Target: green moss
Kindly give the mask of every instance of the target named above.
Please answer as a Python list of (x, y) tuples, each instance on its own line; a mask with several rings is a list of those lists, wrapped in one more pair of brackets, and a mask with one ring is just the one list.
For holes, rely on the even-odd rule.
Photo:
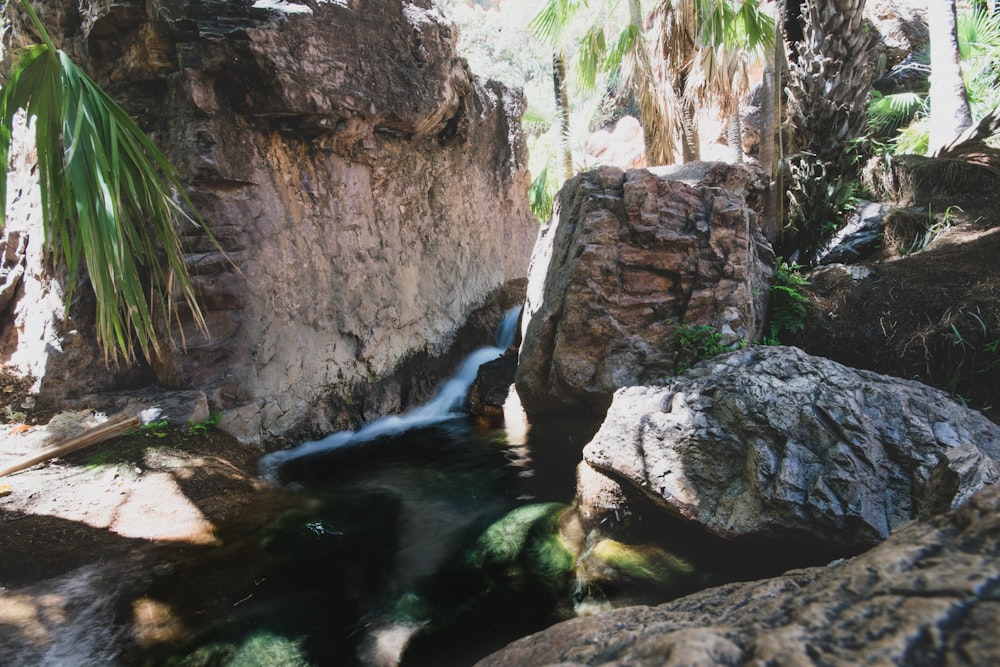
[(656, 547), (645, 545), (630, 545), (610, 539), (604, 539), (597, 543), (591, 551), (591, 555), (625, 575), (634, 578), (654, 581), (658, 583), (670, 583), (698, 575), (696, 566), (689, 561)]
[(480, 537), (468, 555), (467, 562), (472, 568), (481, 572), (491, 584), (557, 597), (564, 592), (574, 567), (575, 553), (564, 543), (559, 530), (559, 521), (568, 506), (558, 503), (544, 503), (521, 507), (512, 511), (490, 526)]
[(167, 664), (173, 667), (311, 667), (312, 663), (305, 657), (301, 640), (296, 640), (264, 631), (249, 635), (238, 642), (217, 642), (199, 648), (187, 656), (170, 660)]

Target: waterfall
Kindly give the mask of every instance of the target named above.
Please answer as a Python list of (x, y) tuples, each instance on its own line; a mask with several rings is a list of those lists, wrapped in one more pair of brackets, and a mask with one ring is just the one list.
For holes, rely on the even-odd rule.
[(461, 415), (468, 390), (474, 380), (481, 365), (497, 358), (514, 343), (521, 307), (509, 309), (494, 333), (495, 346), (479, 348), (466, 358), (455, 375), (446, 382), (429, 402), (402, 415), (389, 415), (367, 424), (357, 431), (341, 431), (316, 441), (305, 442), (293, 448), (270, 453), (261, 458), (259, 468), (262, 476), (272, 482), (277, 482), (277, 472), (283, 464), (299, 458), (342, 447), (367, 442), (383, 436), (397, 435), (410, 429), (432, 425)]

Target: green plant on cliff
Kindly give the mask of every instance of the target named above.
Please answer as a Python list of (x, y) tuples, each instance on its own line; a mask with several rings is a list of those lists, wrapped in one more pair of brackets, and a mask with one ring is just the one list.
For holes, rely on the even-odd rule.
[(33, 123), (46, 249), (67, 270), (66, 305), (72, 300), (84, 267), (96, 297), (96, 335), (107, 362), (134, 361), (139, 350), (148, 361), (160, 355), (162, 343), (157, 332), (156, 313), (168, 328), (178, 316), (176, 305), (178, 294), (203, 332), (206, 328), (186, 266), (178, 227), (187, 223), (208, 232), (182, 188), (177, 171), (120, 106), (54, 44), (28, 0), (20, 2), (43, 42), (23, 48), (16, 56), (0, 95), (0, 157), (4, 167), (0, 185), (0, 201), (7, 201), (7, 172), (15, 123), (23, 110), (28, 123)]
[(677, 343), (679, 347), (679, 355), (675, 375), (684, 374), (693, 364), (742, 347), (744, 341), (739, 341), (735, 343), (729, 342), (724, 334), (714, 326), (705, 324), (695, 324), (678, 322), (675, 329)]
[(770, 296), (768, 333), (764, 341), (767, 345), (779, 345), (786, 341), (788, 335), (801, 332), (805, 325), (806, 308), (809, 301), (804, 289), (810, 284), (799, 271), (800, 267), (795, 264), (789, 264), (779, 259), (776, 273), (770, 289)]

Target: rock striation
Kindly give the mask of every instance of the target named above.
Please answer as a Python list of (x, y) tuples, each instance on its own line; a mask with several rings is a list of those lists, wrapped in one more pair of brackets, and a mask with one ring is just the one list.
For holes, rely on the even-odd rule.
[(542, 229), (531, 260), (516, 387), (527, 415), (585, 412), (603, 416), (616, 389), (657, 380), (673, 374), (687, 360), (678, 342), (678, 327), (683, 324), (712, 326), (727, 344), (756, 340), (761, 336), (774, 257), (769, 245), (759, 232), (755, 210), (766, 182), (761, 171), (741, 164), (695, 163), (678, 172), (600, 168), (569, 180), (560, 191), (552, 222)]
[[(880, 543), (904, 523), (959, 506), (979, 489), (1000, 479), (1000, 427), (935, 389), (913, 382), (851, 369), (826, 359), (809, 356), (797, 348), (760, 346), (710, 359), (663, 386), (629, 387), (617, 392), (603, 425), (584, 450), (584, 465), (624, 488), (623, 496), (636, 495), (651, 499), (662, 512), (695, 524), (723, 539), (753, 545), (807, 546), (829, 556), (855, 554)], [(596, 479), (580, 486), (581, 504), (592, 520), (623, 510)]]
[(880, 546), (862, 556), (821, 567), (792, 571), (773, 579), (732, 584), (705, 590), (657, 607), (637, 606), (568, 621), (519, 640), (477, 663), (478, 667), (527, 666), (655, 667), (689, 665), (743, 666), (768, 664), (829, 665), (996, 664), (1000, 656), (995, 630), (1000, 610), (997, 593), (1000, 576), (1000, 487), (993, 485), (980, 492), (956, 511), (905, 527)]
[[(189, 262), (207, 313), (210, 340), (185, 324), (186, 349), (159, 360), (152, 369), (157, 385), (206, 391), (212, 411), (223, 411), (222, 427), (247, 441), (278, 441), (350, 427), (428, 396), (448, 363), (443, 357), (473, 309), (485, 305), (501, 286), (524, 275), (538, 227), (527, 206), (528, 176), (519, 120), (525, 104), (519, 93), (473, 76), (455, 50), (455, 33), (428, 0), (230, 3), (216, 0), (91, 3), (62, 0), (46, 4), (44, 16), (66, 49), (133, 114), (181, 170), (197, 207), (226, 252), (222, 254), (204, 237), (190, 237)], [(119, 388), (122, 377), (87, 380), (71, 377), (87, 366), (59, 353), (71, 328), (86, 337), (86, 312), (75, 311), (80, 322), (68, 322), (46, 341), (47, 359), (31, 371), (41, 379), (41, 394), (56, 402), (86, 390)], [(7, 361), (26, 367), (15, 333), (5, 343)], [(10, 308), (21, 332), (33, 305), (23, 302)], [(8, 4), (17, 43), (25, 41), (15, 3)], [(515, 296), (496, 308), (496, 321)]]

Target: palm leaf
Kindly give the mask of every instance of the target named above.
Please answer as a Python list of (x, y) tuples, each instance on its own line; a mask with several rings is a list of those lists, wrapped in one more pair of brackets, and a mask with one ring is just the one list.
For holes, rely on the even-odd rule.
[(909, 122), (926, 104), (926, 97), (919, 93), (912, 92), (884, 95), (874, 90), (868, 104), (869, 125), (878, 132), (890, 132)]
[(640, 26), (630, 23), (619, 35), (613, 46), (607, 53), (604, 63), (606, 69), (613, 72), (618, 70), (622, 65), (625, 58), (635, 46), (637, 38), (640, 32)]
[(603, 27), (593, 25), (581, 38), (577, 54), (577, 76), (583, 90), (592, 91), (596, 88), (597, 74), (601, 69), (607, 50), (606, 38)]
[[(0, 94), (0, 157), (7, 166), (15, 116), (22, 108), (34, 126), (46, 246), (67, 269), (66, 308), (75, 291), (81, 265), (85, 266), (96, 298), (97, 339), (105, 354), (105, 363), (136, 360), (138, 350), (148, 361), (163, 354), (155, 324), (159, 318), (168, 328), (175, 317), (175, 293), (183, 300), (200, 330), (208, 332), (187, 270), (178, 227), (189, 223), (209, 233), (184, 191), (175, 168), (123, 110), (64, 53), (56, 49), (27, 0), (21, 1), (45, 42), (25, 48), (19, 55)], [(0, 182), (0, 196), (6, 201), (6, 168)]]
[(579, 11), (587, 7), (589, 0), (547, 0), (546, 2), (528, 25), (529, 29), (552, 46), (558, 46), (562, 41), (566, 30)]

